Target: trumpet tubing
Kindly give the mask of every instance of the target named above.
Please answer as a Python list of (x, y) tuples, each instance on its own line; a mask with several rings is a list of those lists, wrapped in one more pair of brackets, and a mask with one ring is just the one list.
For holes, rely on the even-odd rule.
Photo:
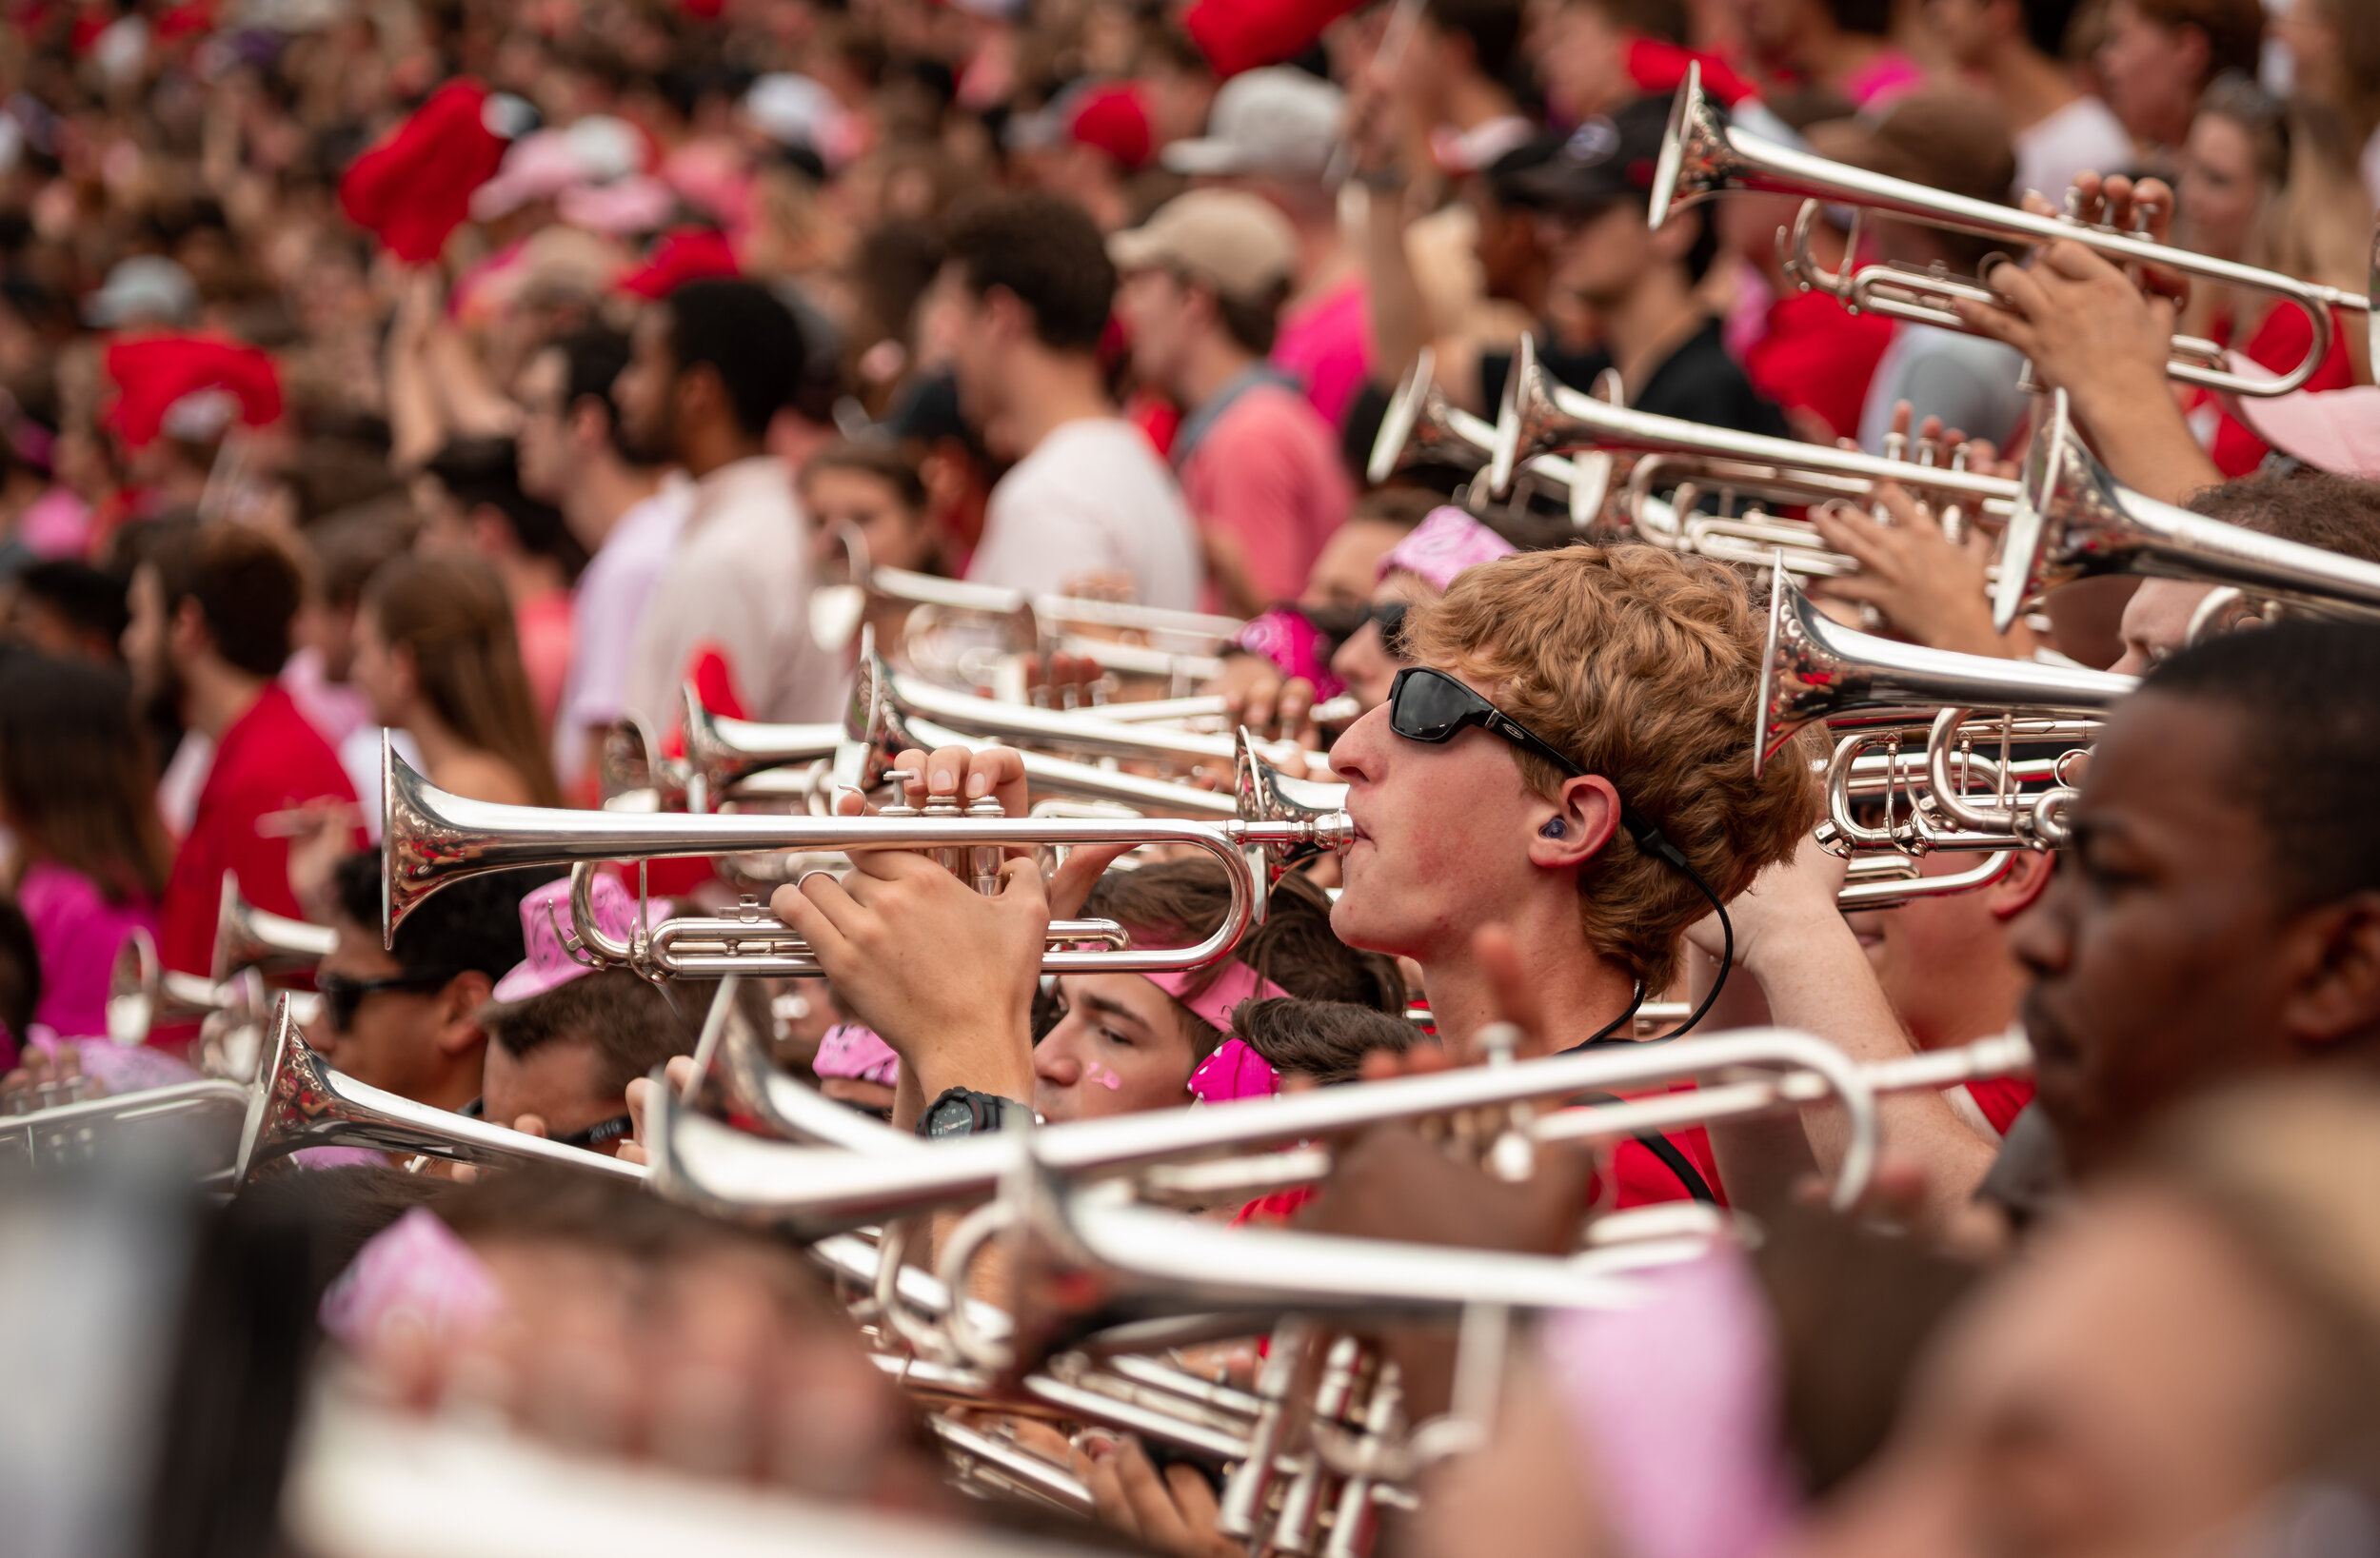
[[(2168, 362), (2169, 376), (2214, 389), (2249, 395), (2279, 395), (2299, 388), (2326, 358), (2332, 336), (2331, 307), (2370, 315), (2370, 299), (2260, 268), (2160, 244), (2147, 237), (2026, 211), (1842, 165), (1755, 135), (1730, 124), (1702, 92), (1698, 66), (1691, 66), (1676, 95), (1650, 197), (1649, 221), (1657, 229), (1669, 216), (1723, 192), (1741, 191), (1775, 193), (1861, 207), (1948, 230), (2028, 246), (2058, 240), (2079, 243), (2116, 262), (2152, 266), (2213, 284), (2265, 293), (2306, 313), (2312, 337), (2303, 362), (2278, 379), (2262, 379), (2209, 368), (2201, 353)], [(1904, 286), (1926, 279), (1904, 270), (1886, 279)], [(1952, 285), (1980, 290), (1972, 280)]]

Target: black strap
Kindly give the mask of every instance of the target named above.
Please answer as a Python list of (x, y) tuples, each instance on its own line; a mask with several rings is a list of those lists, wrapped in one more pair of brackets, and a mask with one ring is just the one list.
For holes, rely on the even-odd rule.
[[(1632, 1137), (1670, 1170), (1693, 1200), (1714, 1206), (1721, 1204), (1708, 1182), (1687, 1155), (1667, 1135), (1657, 1133), (1644, 1133)], [(1579, 1094), (1575, 1101), (1617, 1104), (1625, 1101), (1614, 1095), (1598, 1092)]]

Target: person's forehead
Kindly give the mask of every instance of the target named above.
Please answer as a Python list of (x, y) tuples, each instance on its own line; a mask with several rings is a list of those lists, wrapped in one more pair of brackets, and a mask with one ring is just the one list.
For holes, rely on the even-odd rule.
[(332, 951), (322, 958), (321, 967), (356, 977), (377, 976), (401, 972), (402, 968), (393, 955), (382, 947), (379, 927), (360, 925), (341, 913), (333, 916), (334, 941)]
[(2081, 787), (2077, 817), (2163, 853), (2208, 855), (2217, 844), (2252, 845), (2262, 838), (2254, 815), (2239, 792), (2236, 770), (2240, 720), (2231, 711), (2191, 700), (2146, 691), (2128, 700), (2116, 709), (2093, 752)]
[(1097, 1002), (1121, 1009), (1143, 1022), (1161, 1029), (1173, 999), (1147, 977), (1137, 974), (1090, 974), (1067, 976), (1065, 982), (1069, 1000)]

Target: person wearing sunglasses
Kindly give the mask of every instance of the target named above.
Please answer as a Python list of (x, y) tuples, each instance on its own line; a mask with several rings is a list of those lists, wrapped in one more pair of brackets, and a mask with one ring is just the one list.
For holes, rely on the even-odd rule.
[(1406, 614), (1414, 605), (1439, 599), (1467, 567), (1513, 554), (1512, 544), (1458, 506), (1438, 506), (1379, 562), (1373, 598), (1330, 660), (1331, 669), (1366, 711), (1381, 704), (1406, 660), (1401, 638)]
[(307, 1029), (306, 1040), (344, 1075), (416, 1102), (459, 1112), (480, 1096), (486, 1036), (478, 1016), (500, 977), (525, 957), (518, 903), (525, 886), (514, 873), (468, 878), (430, 897), (398, 928), (393, 950), (383, 950), (381, 931), (381, 862), (369, 852), (347, 856), (334, 870), (333, 948), (319, 962), (315, 982), (324, 998), (322, 1017)]

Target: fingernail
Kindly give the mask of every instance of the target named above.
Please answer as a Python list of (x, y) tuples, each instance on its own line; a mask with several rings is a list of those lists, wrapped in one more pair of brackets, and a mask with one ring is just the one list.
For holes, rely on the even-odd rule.
[(945, 770), (935, 770), (929, 775), (928, 787), (932, 792), (948, 792), (954, 788), (955, 776)]
[(985, 794), (989, 787), (988, 776), (976, 772), (969, 775), (965, 789), (967, 796), (971, 799), (980, 798)]

